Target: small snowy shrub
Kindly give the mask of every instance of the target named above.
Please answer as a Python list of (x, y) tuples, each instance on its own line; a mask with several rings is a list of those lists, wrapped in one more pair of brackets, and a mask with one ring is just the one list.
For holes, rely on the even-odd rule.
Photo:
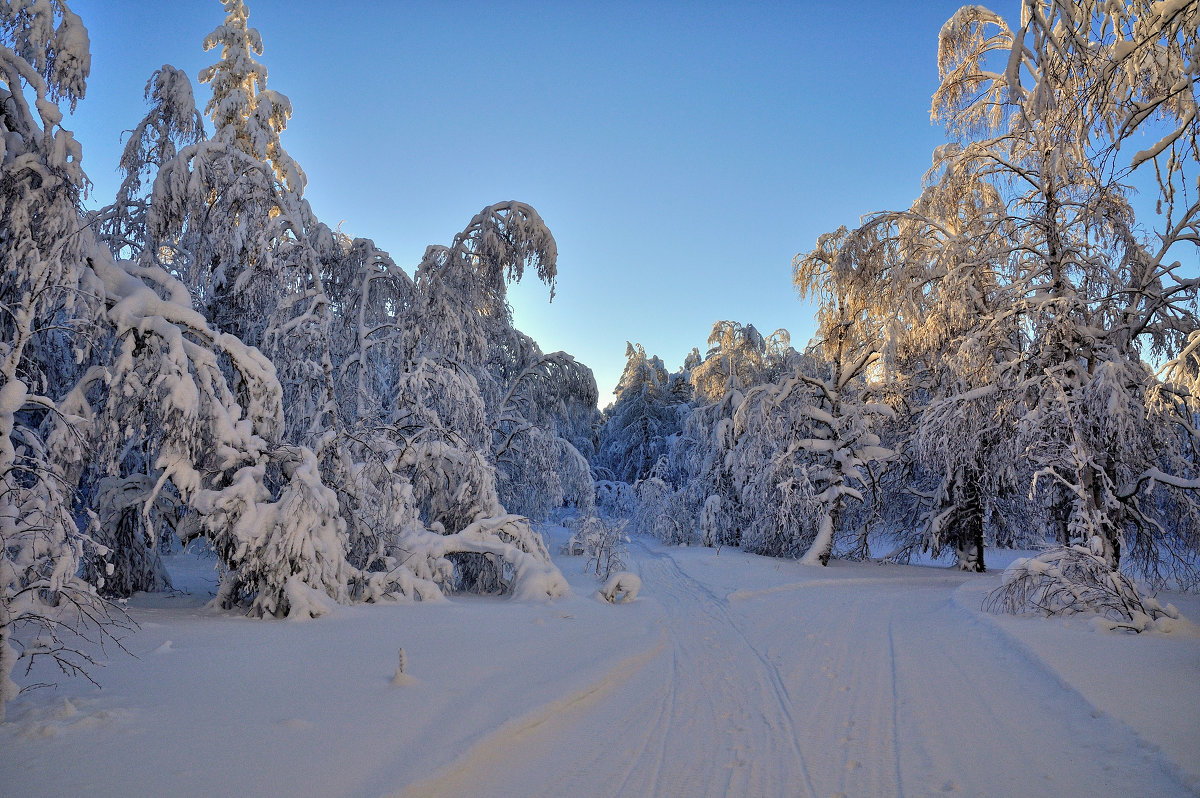
[(600, 596), (609, 603), (625, 603), (635, 600), (641, 588), (641, 580), (637, 575), (630, 572), (621, 571), (611, 575), (600, 592)]
[(1095, 613), (1110, 622), (1108, 628), (1139, 632), (1157, 628), (1161, 618), (1177, 619), (1180, 615), (1173, 605), (1162, 606), (1157, 600), (1141, 593), (1136, 584), (1108, 566), (1103, 555), (1103, 542), (1094, 538), (1090, 548), (1078, 545), (1054, 547), (1033, 558), (1017, 559), (1005, 571), (1002, 585), (989, 595), (983, 607), (988, 611), (1011, 614), (1040, 614), (1048, 616), (1082, 613)]
[(627, 524), (626, 520), (608, 521), (596, 516), (580, 519), (571, 519), (567, 525), (575, 530), (563, 550), (564, 555), (585, 556), (584, 572), (593, 571), (598, 579), (608, 579), (610, 575), (625, 568), (624, 530)]

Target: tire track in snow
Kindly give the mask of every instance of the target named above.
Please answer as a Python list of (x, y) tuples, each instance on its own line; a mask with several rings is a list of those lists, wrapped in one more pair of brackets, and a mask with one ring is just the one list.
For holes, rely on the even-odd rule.
[[(653, 724), (648, 727), (641, 748), (642, 752), (657, 747), (658, 751), (657, 755), (653, 760), (654, 766), (653, 783), (658, 784), (665, 755), (666, 743), (670, 736), (671, 718), (675, 703), (675, 678), (667, 678), (664, 700), (660, 704), (658, 713)], [(639, 757), (630, 762), (620, 783), (612, 794), (615, 797), (634, 793), (628, 791), (631, 782), (638, 773)], [(672, 651), (672, 664), (671, 673), (674, 673), (677, 667), (675, 651)]]
[[(798, 730), (799, 744), (808, 756), (812, 776), (818, 795), (901, 795), (896, 715), (895, 669), (889, 650), (887, 620), (866, 599), (849, 590), (834, 601), (818, 598), (822, 591), (781, 613), (772, 599), (770, 613), (754, 613), (755, 607), (746, 607), (745, 629), (749, 636), (764, 639), (778, 661), (790, 666), (782, 678), (793, 699), (794, 711), (802, 721)], [(788, 629), (780, 629), (779, 617), (788, 618)]]
[(755, 589), (740, 589), (729, 593), (726, 597), (728, 601), (743, 601), (770, 596), (775, 594), (819, 588), (829, 588), (875, 586), (908, 586), (928, 588), (936, 584), (959, 585), (963, 580), (952, 575), (940, 575), (940, 579), (933, 576), (911, 577), (865, 577), (815, 578)]
[(977, 615), (954, 602), (952, 585), (983, 576), (932, 573), (929, 579), (824, 579), (821, 591), (763, 590), (731, 605), (741, 619), (740, 628), (771, 659), (778, 663), (800, 725), (799, 736), (819, 795), (863, 795), (944, 794), (1054, 796), (1066, 794), (1096, 796), (1189, 795), (1188, 787), (1157, 753), (1141, 745), (1137, 735), (1114, 718), (1099, 716), (1075, 691), (1067, 691), (1043, 664), (1022, 654)]
[[(949, 794), (1048, 796), (1188, 795), (1188, 790), (1154, 753), (1139, 746), (1136, 735), (1115, 719), (1097, 716), (1073, 691), (1065, 691), (1040, 663), (1015, 652), (972, 613), (954, 604), (943, 585), (933, 582), (925, 587), (909, 585), (875, 589), (865, 594), (852, 587), (820, 591), (795, 604), (794, 621), (830, 653), (824, 661), (831, 674), (848, 686), (833, 690), (814, 686), (821, 662), (811, 647), (785, 641), (783, 655), (796, 663), (787, 681), (797, 696), (805, 684), (815, 687), (803, 698), (807, 717), (816, 718), (802, 743), (818, 764), (813, 774), (818, 790), (853, 795)], [(851, 767), (838, 772), (831, 746), (821, 747), (822, 732), (844, 719), (850, 730), (843, 739)]]

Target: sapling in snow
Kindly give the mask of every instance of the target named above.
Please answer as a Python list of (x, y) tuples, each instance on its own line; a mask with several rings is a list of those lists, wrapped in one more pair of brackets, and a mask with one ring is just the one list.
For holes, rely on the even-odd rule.
[(392, 686), (401, 687), (410, 685), (415, 681), (413, 677), (407, 673), (407, 660), (405, 652), (403, 648), (399, 648), (398, 653), (398, 661), (396, 670), (390, 682)]
[(570, 519), (566, 524), (574, 530), (565, 547), (564, 553), (584, 557), (583, 572), (593, 572), (598, 579), (605, 580), (614, 572), (623, 570), (626, 566), (626, 552), (624, 546), (624, 531), (628, 523), (627, 519), (609, 520), (594, 515), (583, 518)]

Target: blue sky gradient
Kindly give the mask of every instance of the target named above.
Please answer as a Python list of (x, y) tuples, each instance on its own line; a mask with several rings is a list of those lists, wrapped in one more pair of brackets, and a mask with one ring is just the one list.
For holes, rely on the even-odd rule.
[[(723, 318), (754, 324), (765, 333), (784, 326), (800, 349), (813, 334), (813, 308), (796, 297), (790, 282), (791, 258), (814, 245), (817, 236), (872, 211), (906, 206), (916, 197), (933, 149), (945, 138), (929, 121), (929, 99), (937, 84), (937, 32), (961, 2), (879, 3), (530, 2), (322, 3), (299, 0), (249, 0), (250, 22), (263, 36), (269, 87), (290, 97), (295, 113), (282, 142), (308, 173), (307, 196), (320, 219), (355, 236), (371, 237), (410, 272), (429, 243), (447, 243), (482, 206), (511, 198), (529, 202), (540, 211), (558, 240), (560, 277), (553, 304), (544, 286), (529, 281), (511, 292), (517, 324), (547, 351), (564, 349), (595, 370), (604, 406), (624, 364), (625, 340), (641, 343), (675, 369), (694, 345), (703, 350), (712, 322)], [(195, 76), (219, 55), (202, 51), (202, 38), (224, 19), (218, 0), (78, 0), (70, 4), (91, 32), (93, 62), (87, 97), (66, 124), (84, 145), (84, 168), (95, 185), (89, 205), (106, 205), (115, 193), (122, 135), (144, 115), (143, 89), (151, 72), (168, 62)], [(196, 83), (197, 102), (203, 106), (209, 91)], [(995, 9), (1015, 14), (1016, 2)]]

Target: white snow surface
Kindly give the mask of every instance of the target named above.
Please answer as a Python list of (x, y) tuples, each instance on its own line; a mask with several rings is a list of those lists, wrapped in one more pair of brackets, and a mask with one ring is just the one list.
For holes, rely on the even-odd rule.
[[(1185, 622), (1169, 633), (1123, 634), (1099, 631), (1085, 620), (991, 617), (978, 608), (999, 574), (967, 574), (942, 568), (842, 563), (819, 569), (724, 548), (668, 548), (637, 538), (629, 547), (629, 568), (644, 585), (636, 602), (612, 605), (595, 600), (598, 583), (560, 559), (573, 593), (554, 602), (455, 597), (437, 602), (333, 607), (324, 617), (302, 624), (250, 619), (204, 608), (217, 582), (212, 560), (193, 552), (167, 557), (177, 594), (134, 597), (128, 609), (141, 628), (124, 640), (136, 658), (109, 647), (93, 673), (103, 690), (78, 679), (26, 693), (12, 703), (0, 733), (0, 796), (127, 795), (467, 796), (970, 795), (1190, 796), (1200, 789), (1200, 630)], [(1187, 618), (1200, 617), (1198, 597), (1169, 595)], [(400, 647), (406, 658), (404, 685), (393, 685)], [(570, 533), (550, 527), (552, 552)], [(35, 668), (22, 685), (56, 678)]]

